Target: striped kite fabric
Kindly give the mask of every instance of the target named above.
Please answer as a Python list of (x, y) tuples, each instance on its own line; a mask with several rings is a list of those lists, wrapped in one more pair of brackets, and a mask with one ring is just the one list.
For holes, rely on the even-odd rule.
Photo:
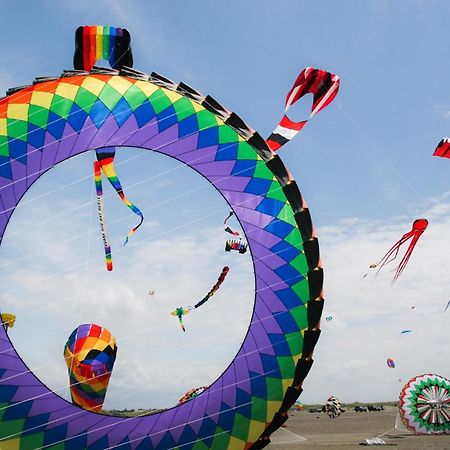
[[(285, 105), (285, 113), (278, 125), (266, 141), (271, 150), (275, 151), (279, 150), (282, 146), (294, 138), (297, 133), (305, 126), (308, 120), (333, 101), (337, 94), (339, 89), (340, 81), (337, 75), (318, 69), (309, 67), (302, 70), (287, 95)], [(299, 99), (309, 93), (313, 94), (313, 101), (309, 118), (299, 122), (295, 122), (288, 118), (286, 114), (291, 105), (295, 104)]]
[(433, 154), (433, 156), (443, 157), (446, 158), (450, 158), (450, 138), (443, 138), (439, 143), (435, 150)]
[(130, 44), (131, 40), (129, 32), (125, 29), (108, 26), (81, 26), (76, 30), (74, 61), (74, 68), (78, 70), (90, 71), (98, 60), (104, 60), (108, 61), (112, 68), (120, 70), (123, 66), (132, 67), (133, 63), (132, 53)]
[(109, 381), (116, 357), (117, 347), (115, 339), (107, 329), (95, 324), (83, 324), (76, 328), (69, 337), (64, 349), (64, 355), (68, 370), (70, 382), (70, 387), (72, 402), (85, 409), (97, 412), (101, 410), (106, 394)]
[(115, 171), (114, 164), (114, 160), (116, 149), (113, 147), (104, 147), (106, 148), (97, 149), (96, 153), (98, 161), (103, 172), (125, 205), (129, 207), (134, 213), (140, 217), (140, 222), (134, 227), (130, 231), (126, 237), (123, 245), (127, 244), (129, 239), (143, 223), (144, 217), (139, 208), (128, 200), (123, 191), (122, 185)]

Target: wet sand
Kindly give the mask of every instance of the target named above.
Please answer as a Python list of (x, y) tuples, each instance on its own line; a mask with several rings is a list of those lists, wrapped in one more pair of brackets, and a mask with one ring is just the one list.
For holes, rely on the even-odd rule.
[[(365, 447), (358, 444), (367, 438), (373, 438), (379, 435), (386, 442), (387, 446), (405, 450), (450, 450), (450, 435), (418, 436), (405, 431), (394, 429), (397, 415), (397, 407), (386, 407), (386, 411), (374, 412), (361, 412), (347, 411), (335, 419), (331, 419), (324, 413), (310, 413), (306, 410), (290, 414), (290, 418), (286, 423), (287, 434), (281, 430), (278, 434), (274, 433), (271, 444), (266, 448), (272, 450), (329, 450), (333, 449), (344, 450), (349, 449), (380, 448), (380, 446)], [(292, 433), (307, 439), (307, 441), (283, 443), (281, 442), (297, 438)]]

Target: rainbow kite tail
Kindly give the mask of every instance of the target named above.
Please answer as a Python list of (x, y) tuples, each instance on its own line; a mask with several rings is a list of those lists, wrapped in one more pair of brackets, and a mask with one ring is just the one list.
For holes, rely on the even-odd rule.
[(140, 217), (140, 222), (136, 226), (132, 228), (126, 237), (124, 242), (121, 246), (125, 246), (128, 242), (129, 239), (136, 231), (142, 224), (144, 220), (144, 217), (142, 213), (139, 208), (130, 202), (125, 196), (123, 193), (119, 194), (122, 200), (134, 213)]
[(101, 175), (101, 165), (98, 161), (94, 161), (94, 178), (96, 190), (99, 219), (102, 236), (104, 247), (106, 262), (106, 267), (108, 271), (112, 271), (113, 268), (111, 246), (109, 240), (106, 223), (104, 216), (103, 199), (103, 193)]
[(114, 165), (114, 161), (116, 149), (113, 147), (106, 147), (104, 148), (96, 149), (97, 158), (103, 172), (112, 186), (115, 190), (125, 205), (132, 210), (135, 214), (139, 216), (140, 220), (139, 224), (132, 229), (125, 238), (125, 242), (122, 246), (126, 245), (129, 239), (143, 223), (144, 217), (140, 209), (128, 200), (123, 191), (121, 183), (115, 171)]

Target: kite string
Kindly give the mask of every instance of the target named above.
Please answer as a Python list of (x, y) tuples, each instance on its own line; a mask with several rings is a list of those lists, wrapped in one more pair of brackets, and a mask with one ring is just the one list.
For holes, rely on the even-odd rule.
[(343, 107), (340, 98), (337, 98), (336, 106), (343, 114), (352, 125), (365, 139), (370, 145), (384, 160), (389, 166), (398, 176), (402, 181), (409, 189), (420, 197), (424, 198), (423, 194), (422, 194), (416, 190), (400, 171), (389, 159), (386, 155), (364, 131)]
[[(91, 205), (89, 217), (88, 236), (86, 247), (85, 269), (85, 273), (83, 281), (83, 290), (79, 304), (79, 311), (77, 323), (80, 323), (84, 310), (84, 306), (86, 301), (86, 297), (88, 292), (87, 285), (87, 280), (89, 276), (89, 269), (90, 253), (91, 241), (92, 219), (93, 209), (92, 204), (94, 203), (94, 199), (95, 189), (91, 186)], [(71, 364), (69, 374), (72, 373), (73, 367), (74, 359), (75, 358), (71, 359)], [(67, 398), (71, 398), (70, 385), (67, 392)], [(78, 338), (79, 326), (77, 329), (75, 337), (75, 342)], [(75, 353), (75, 346), (74, 348), (74, 355)]]

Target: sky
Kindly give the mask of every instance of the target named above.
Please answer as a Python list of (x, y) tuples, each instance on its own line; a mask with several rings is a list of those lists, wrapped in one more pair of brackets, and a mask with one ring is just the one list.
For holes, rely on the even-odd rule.
[[(338, 74), (342, 82), (337, 99), (311, 120), (298, 136), (279, 152), (307, 200), (319, 240), (325, 275), (325, 315), (334, 318), (321, 324), (323, 331), (315, 351), (315, 363), (304, 385), (303, 402), (322, 404), (331, 393), (344, 401), (395, 401), (404, 383), (421, 372), (450, 376), (448, 330), (450, 311), (443, 312), (449, 298), (450, 161), (431, 156), (440, 139), (450, 134), (450, 42), (447, 34), (450, 5), (446, 0), (252, 1), (136, 2), (89, 1), (29, 2), (21, 1), (1, 3), (4, 38), (1, 42), (0, 92), (14, 86), (28, 84), (37, 76), (56, 75), (72, 67), (74, 32), (79, 25), (99, 24), (126, 27), (131, 33), (135, 68), (149, 73), (155, 71), (175, 81), (183, 81), (239, 114), (251, 127), (268, 137), (283, 114), (284, 98), (301, 69), (312, 66)], [(106, 401), (105, 408), (145, 408), (171, 406), (191, 387), (213, 383), (236, 354), (247, 330), (253, 306), (254, 279), (249, 255), (224, 255), (222, 222), (229, 210), (221, 196), (200, 177), (173, 160), (131, 148), (117, 160), (117, 169), (129, 198), (142, 209), (147, 220), (125, 249), (119, 246), (136, 219), (108, 189), (106, 215), (113, 245), (114, 270), (112, 279), (105, 270), (91, 175), (92, 154), (81, 155), (55, 168), (33, 186), (13, 215), (0, 251), (2, 309), (13, 309), (19, 318), (10, 335), (27, 365), (49, 386), (68, 399), (67, 374), (61, 351), (68, 336), (78, 323), (96, 322), (110, 329), (119, 341), (119, 353)], [(389, 265), (377, 276), (363, 274), (422, 216), (431, 222), (418, 244), (406, 270), (393, 287)], [(224, 285), (208, 305), (186, 317), (186, 334), (168, 313), (177, 306), (192, 304), (209, 290), (226, 263), (231, 269)], [(294, 118), (306, 112), (304, 103), (291, 109)], [(388, 356), (397, 361), (395, 370), (386, 367)]]

